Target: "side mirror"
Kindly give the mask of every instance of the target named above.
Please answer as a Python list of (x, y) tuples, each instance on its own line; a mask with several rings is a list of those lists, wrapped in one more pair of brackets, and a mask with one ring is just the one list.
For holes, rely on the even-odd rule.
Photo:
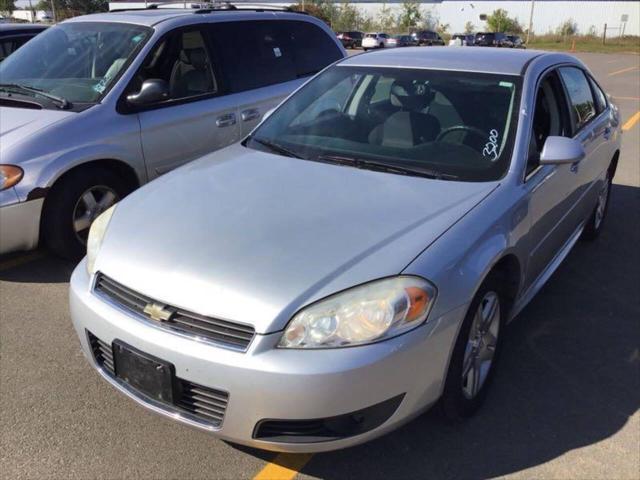
[(581, 161), (585, 156), (585, 152), (581, 143), (577, 140), (565, 137), (557, 136), (548, 136), (545, 142), (540, 157), (540, 165), (549, 165), (572, 164)]
[(127, 96), (127, 101), (130, 105), (137, 106), (144, 106), (168, 99), (169, 97), (169, 87), (166, 81), (159, 79), (149, 79), (144, 81), (138, 93), (131, 94)]

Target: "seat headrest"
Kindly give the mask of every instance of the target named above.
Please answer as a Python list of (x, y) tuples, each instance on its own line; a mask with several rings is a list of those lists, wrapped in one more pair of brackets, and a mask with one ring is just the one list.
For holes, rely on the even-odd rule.
[(411, 111), (420, 111), (427, 107), (433, 99), (434, 94), (430, 87), (423, 83), (414, 83), (413, 81), (397, 80), (391, 85), (390, 96), (390, 100), (393, 105)]
[(207, 62), (207, 58), (206, 53), (203, 48), (193, 48), (191, 49), (184, 49), (183, 51), (186, 57), (188, 63), (193, 66), (197, 70), (205, 70)]

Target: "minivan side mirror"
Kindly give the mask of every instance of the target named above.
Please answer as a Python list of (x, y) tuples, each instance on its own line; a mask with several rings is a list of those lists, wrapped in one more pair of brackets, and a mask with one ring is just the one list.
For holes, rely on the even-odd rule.
[(167, 81), (160, 79), (148, 79), (143, 82), (139, 92), (127, 96), (127, 101), (130, 105), (137, 106), (145, 106), (165, 100), (169, 98), (169, 87)]
[(585, 152), (582, 143), (575, 139), (559, 136), (548, 136), (545, 142), (540, 157), (540, 165), (547, 165), (572, 164), (582, 160), (585, 156)]

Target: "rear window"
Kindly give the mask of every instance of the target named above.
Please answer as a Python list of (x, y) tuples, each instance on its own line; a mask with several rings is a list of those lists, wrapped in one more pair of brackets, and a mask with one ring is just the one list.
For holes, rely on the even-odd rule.
[(341, 57), (342, 53), (331, 37), (318, 27), (308, 22), (290, 21), (245, 21), (243, 22), (224, 22), (211, 24), (210, 30), (221, 71), (230, 92), (239, 92), (293, 80), (314, 74)]

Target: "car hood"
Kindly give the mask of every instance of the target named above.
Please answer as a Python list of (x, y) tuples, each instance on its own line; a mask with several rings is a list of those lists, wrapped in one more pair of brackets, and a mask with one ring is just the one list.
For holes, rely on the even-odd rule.
[(158, 301), (209, 316), (253, 325), (259, 334), (281, 330), (299, 308), (327, 295), (370, 280), (397, 274), (438, 237), (493, 190), (497, 183), (471, 183), (440, 181), (364, 170), (273, 155), (235, 145), (191, 163), (147, 185), (126, 198), (115, 210), (96, 261), (96, 269), (117, 281)]
[(67, 111), (40, 109), (33, 109), (5, 107), (0, 107), (0, 158), (15, 145), (20, 142), (30, 139), (32, 140), (32, 136), (41, 130), (75, 114), (74, 112)]

